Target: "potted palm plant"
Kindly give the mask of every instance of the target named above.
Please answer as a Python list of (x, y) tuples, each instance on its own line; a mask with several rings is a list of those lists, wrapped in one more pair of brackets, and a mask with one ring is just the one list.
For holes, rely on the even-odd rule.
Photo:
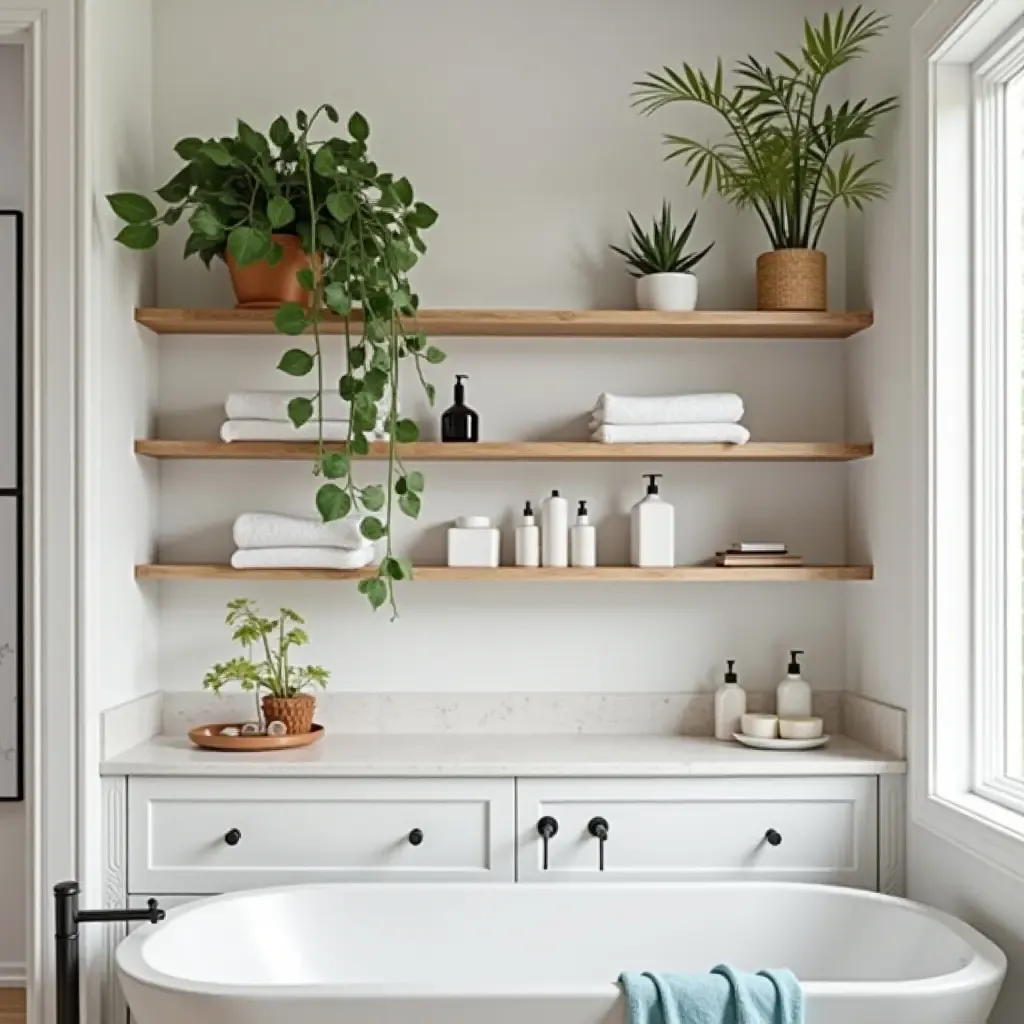
[(699, 252), (687, 252), (686, 247), (698, 216), (695, 211), (681, 232), (673, 224), (670, 204), (664, 200), (660, 218), (655, 217), (650, 234), (644, 231), (632, 213), (628, 214), (631, 226), (631, 244), (628, 250), (612, 245), (611, 249), (625, 258), (629, 272), (636, 280), (636, 299), (638, 308), (646, 310), (689, 311), (696, 308), (698, 293), (698, 279), (691, 271), (699, 264), (714, 246), (713, 242)]
[(853, 147), (871, 138), (880, 119), (898, 108), (898, 98), (847, 100), (838, 105), (823, 101), (832, 77), (865, 54), (868, 43), (882, 34), (888, 18), (859, 7), (824, 17), (818, 26), (805, 21), (803, 45), (796, 56), (778, 53), (776, 67), (750, 56), (734, 65), (735, 85), (727, 89), (720, 59), (712, 75), (685, 63), (679, 71), (666, 67), (635, 82), (634, 105), (649, 115), (673, 103), (697, 104), (714, 112), (726, 126), (726, 138), (712, 142), (667, 133), (668, 159), (681, 158), (689, 170), (689, 182), (700, 182), (706, 195), (712, 187), (737, 207), (753, 209), (766, 231), (772, 248), (757, 260), (757, 308), (769, 310), (823, 310), (827, 308), (827, 274), (825, 254), (817, 249), (826, 222), (836, 206), (859, 209), (888, 193), (887, 185), (872, 175), (878, 160), (857, 160)]

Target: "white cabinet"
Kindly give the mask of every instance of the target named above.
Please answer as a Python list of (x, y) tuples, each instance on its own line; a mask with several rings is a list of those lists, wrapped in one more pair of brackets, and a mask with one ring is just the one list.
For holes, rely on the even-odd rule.
[[(535, 882), (612, 881), (771, 880), (834, 883), (869, 889), (878, 888), (877, 777), (837, 777), (827, 778), (579, 779), (525, 779), (518, 783), (519, 880)], [(545, 815), (557, 821), (558, 831), (548, 842), (548, 867), (543, 866), (543, 840), (536, 825)], [(588, 828), (595, 818), (607, 822), (603, 872), (599, 868), (601, 842)]]
[(158, 778), (132, 777), (128, 786), (128, 888), (131, 893), (214, 893), (253, 887), (321, 881), (513, 881), (515, 876), (514, 783), (513, 779), (376, 779)]

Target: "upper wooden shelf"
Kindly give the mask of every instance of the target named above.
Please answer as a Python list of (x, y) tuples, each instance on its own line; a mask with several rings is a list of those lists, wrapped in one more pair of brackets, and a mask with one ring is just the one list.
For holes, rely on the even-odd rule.
[[(809, 313), (705, 310), (681, 313), (628, 310), (436, 310), (422, 310), (411, 326), (433, 337), (612, 338), (729, 338), (775, 339), (845, 339), (873, 325), (871, 312), (839, 312)], [(201, 335), (274, 335), (273, 310), (165, 308), (136, 308), (135, 320), (158, 334)], [(321, 326), (325, 334), (343, 334), (344, 320), (331, 316)]]
[[(432, 442), (419, 442), (397, 446), (400, 458), (410, 461), (448, 461), (471, 462), (508, 461), (584, 461), (605, 462), (628, 461), (704, 461), (843, 462), (868, 458), (874, 453), (872, 444), (801, 442), (751, 442), (745, 445), (656, 443), (611, 444), (583, 441), (579, 442), (486, 442), (463, 444)], [(290, 461), (314, 459), (317, 445), (312, 442), (233, 442), (148, 439), (135, 441), (136, 454), (162, 459)], [(378, 460), (389, 458), (387, 442), (374, 442), (368, 458)], [(326, 448), (337, 451), (345, 449), (343, 444), (327, 443)]]

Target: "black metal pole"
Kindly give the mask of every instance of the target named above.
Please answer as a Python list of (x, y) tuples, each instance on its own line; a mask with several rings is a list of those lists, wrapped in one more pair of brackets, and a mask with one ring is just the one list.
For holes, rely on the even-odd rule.
[(54, 885), (55, 909), (55, 934), (56, 956), (55, 970), (56, 992), (56, 1024), (80, 1024), (79, 990), (78, 905), (80, 889), (77, 882), (69, 881)]

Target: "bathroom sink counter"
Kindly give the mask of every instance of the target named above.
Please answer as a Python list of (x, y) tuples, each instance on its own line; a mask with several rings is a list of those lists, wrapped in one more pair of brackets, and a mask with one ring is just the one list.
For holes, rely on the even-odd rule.
[(331, 733), (309, 748), (257, 754), (221, 753), (194, 748), (185, 736), (158, 736), (102, 763), (101, 774), (109, 776), (440, 777), (704, 777), (855, 776), (901, 774), (906, 771), (905, 762), (840, 736), (823, 749), (801, 752), (760, 751), (703, 737), (592, 735), (510, 735), (482, 734), (378, 735)]

